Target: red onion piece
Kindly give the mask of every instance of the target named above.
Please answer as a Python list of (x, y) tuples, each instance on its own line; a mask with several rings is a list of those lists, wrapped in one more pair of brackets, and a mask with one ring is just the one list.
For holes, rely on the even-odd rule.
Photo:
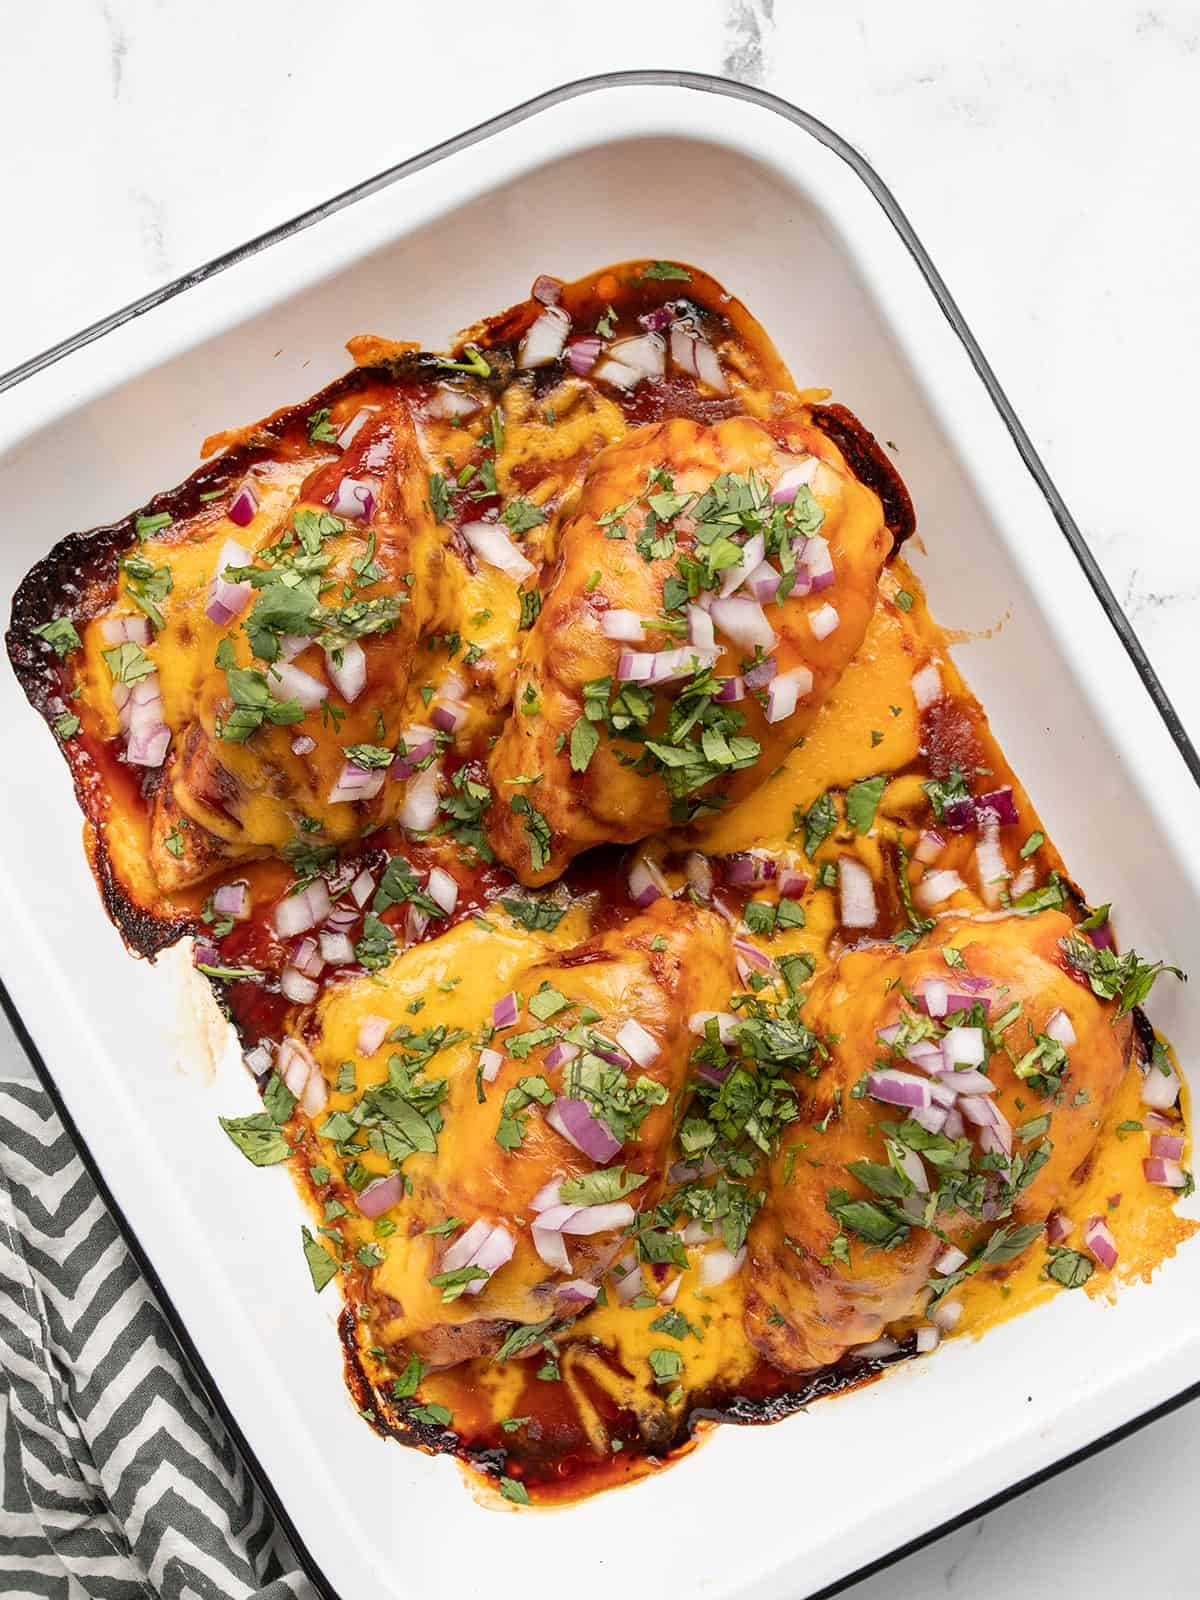
[(838, 863), (838, 875), (840, 906), (840, 920), (843, 927), (851, 929), (866, 929), (874, 926), (878, 916), (874, 885), (870, 872), (862, 863), (849, 856), (841, 856)]
[(595, 365), (603, 347), (601, 338), (595, 336), (588, 336), (572, 340), (567, 346), (565, 353), (567, 363), (577, 376), (587, 376)]
[(588, 1236), (627, 1227), (635, 1220), (635, 1210), (626, 1200), (574, 1208), (574, 1214), (562, 1223), (561, 1230), (565, 1235)]
[(738, 1017), (731, 1013), (708, 1011), (700, 1011), (689, 1016), (688, 1023), (689, 1031), (697, 1037), (705, 1037), (709, 1021), (716, 1020), (718, 1029), (718, 1037), (722, 1043), (730, 1042), (739, 1023)]
[(707, 1288), (717, 1287), (738, 1273), (745, 1261), (747, 1252), (745, 1245), (737, 1253), (731, 1253), (725, 1246), (717, 1245), (706, 1250), (700, 1261), (698, 1275), (702, 1287)]
[(430, 896), (447, 916), (453, 913), (458, 901), (458, 885), (455, 879), (441, 867), (433, 867), (430, 872), (427, 887)]
[(558, 1288), (557, 1292), (560, 1299), (579, 1304), (590, 1304), (597, 1299), (599, 1292), (598, 1286), (581, 1279), (572, 1279)]
[(436, 763), (407, 779), (405, 794), (397, 815), (401, 826), (412, 832), (423, 833), (432, 828), (437, 819), (439, 807), (440, 766)]
[(431, 919), (427, 913), (410, 904), (405, 910), (405, 941), (408, 946), (419, 942), (427, 930)]
[(560, 1040), (551, 1046), (544, 1058), (544, 1068), (548, 1071), (553, 1071), (570, 1061), (580, 1054), (581, 1047), (565, 1040)]
[(689, 644), (710, 650), (715, 648), (715, 637), (711, 614), (699, 605), (689, 604), (686, 609)]
[(375, 798), (382, 790), (386, 777), (386, 771), (382, 769), (364, 769), (347, 760), (343, 766), (334, 785), (327, 798), (330, 804), (343, 803), (357, 803)]
[(946, 1016), (949, 991), (948, 983), (939, 979), (926, 979), (918, 999), (922, 1002), (927, 1014), (935, 1019)]
[(1150, 1151), (1152, 1156), (1171, 1161), (1180, 1161), (1183, 1157), (1185, 1142), (1183, 1135), (1168, 1135), (1159, 1134), (1151, 1136), (1150, 1142)]
[(307, 977), (315, 979), (320, 976), (325, 964), (319, 952), (317, 942), (310, 937), (305, 936), (293, 947), (290, 957), (290, 965)]
[(376, 1219), (400, 1202), (404, 1194), (404, 1180), (400, 1174), (394, 1173), (370, 1184), (358, 1193), (355, 1203), (359, 1211), (369, 1219)]
[(546, 1122), (571, 1144), (598, 1164), (612, 1160), (620, 1151), (622, 1147), (606, 1124), (595, 1115), (586, 1101), (567, 1097), (559, 1096), (546, 1114)]
[(915, 1346), (917, 1353), (922, 1354), (930, 1353), (938, 1347), (941, 1337), (940, 1330), (935, 1326), (921, 1326), (916, 1329)]
[[(246, 527), (251, 523), (259, 507), (258, 495), (251, 479), (247, 478), (240, 485), (229, 507), (227, 514), (230, 521), (241, 527)], [(241, 565), (248, 564), (248, 557), (239, 562), (227, 562), (223, 560), (218, 567), (218, 574), (222, 571), (225, 565)]]
[[(101, 635), (106, 645), (117, 645), (123, 642), (132, 642), (145, 646), (151, 642), (151, 624), (148, 616), (122, 616), (105, 618), (101, 624)], [(114, 693), (116, 688), (126, 686), (114, 684)]]
[(968, 797), (946, 801), (943, 812), (943, 822), (948, 831), (958, 833), (970, 831), (977, 826), (977, 818), (974, 800)]
[(1069, 1237), (1072, 1227), (1071, 1220), (1060, 1210), (1054, 1210), (1048, 1215), (1046, 1225), (1046, 1239), (1049, 1244), (1059, 1244)]
[(722, 599), (732, 595), (755, 569), (763, 563), (765, 556), (765, 536), (760, 533), (755, 533), (745, 540), (740, 559), (732, 566), (723, 570), (720, 576), (721, 580), (719, 594)]
[(1066, 1012), (1060, 1008), (1056, 1008), (1047, 1019), (1043, 1030), (1045, 1034), (1067, 1049), (1076, 1043), (1076, 1034), (1070, 1019)]
[(356, 1049), (359, 1054), (366, 1056), (372, 1055), (380, 1048), (390, 1028), (389, 1020), (385, 1017), (375, 1014), (367, 1014), (360, 1021), (356, 1042)]
[(518, 1000), (516, 994), (511, 991), (492, 1004), (492, 1024), (494, 1028), (501, 1029), (511, 1027), (517, 1022), (520, 1013)]
[[(698, 669), (713, 666), (721, 653), (718, 647), (694, 646), (690, 645), (654, 652), (640, 658), (652, 664), (648, 681), (657, 684), (679, 681), (693, 677)], [(621, 661), (626, 657), (623, 651)]]
[(542, 273), (535, 279), (531, 292), (532, 297), (544, 306), (557, 306), (562, 298), (563, 285), (561, 281)]
[(1108, 1270), (1115, 1266), (1119, 1253), (1115, 1239), (1102, 1216), (1092, 1216), (1085, 1225), (1083, 1235), (1084, 1248), (1098, 1264)]
[(940, 869), (931, 872), (927, 872), (915, 888), (914, 897), (917, 903), (923, 909), (927, 909), (946, 900), (966, 886), (957, 872), (947, 869)]
[(521, 341), (518, 351), (517, 365), (520, 370), (528, 370), (551, 364), (559, 358), (571, 329), (571, 319), (568, 313), (557, 305), (547, 305), (530, 327)]
[(930, 1315), (931, 1321), (944, 1333), (951, 1332), (957, 1325), (963, 1313), (963, 1307), (961, 1302), (950, 1302), (943, 1300), (934, 1308)]
[(916, 1108), (929, 1106), (931, 1102), (930, 1082), (898, 1069), (885, 1069), (867, 1074), (866, 1092), (872, 1098), (886, 1104)]
[(1178, 1099), (1181, 1087), (1179, 1077), (1173, 1068), (1169, 1073), (1165, 1074), (1160, 1071), (1157, 1066), (1152, 1066), (1143, 1075), (1141, 1098), (1142, 1104), (1164, 1111), (1172, 1108)]
[(811, 486), (819, 464), (816, 456), (809, 456), (788, 468), (782, 473), (771, 496), (772, 504), (789, 504), (794, 501), (800, 487), (804, 485)]
[(978, 797), (975, 803), (977, 811), (990, 813), (1000, 825), (1010, 825), (1019, 822), (1019, 814), (1011, 787), (1005, 787)]
[(931, 830), (925, 830), (920, 835), (916, 846), (913, 851), (913, 859), (925, 865), (931, 865), (944, 850), (946, 842), (944, 837), (938, 832)]
[(688, 883), (695, 896), (702, 901), (710, 901), (713, 891), (713, 876), (712, 869), (707, 859), (703, 854), (693, 851), (688, 854), (685, 860), (685, 866)]
[(246, 920), (250, 913), (250, 891), (248, 882), (243, 879), (218, 887), (213, 895), (213, 910), (223, 917), (229, 917), (237, 921)]
[[(502, 1226), (496, 1225), (491, 1231), (469, 1264), (487, 1272), (491, 1276), (510, 1260), (515, 1250), (515, 1241), (512, 1234)], [(486, 1285), (486, 1280), (475, 1279), (466, 1285), (465, 1293), (469, 1295), (479, 1294)]]
[(639, 908), (644, 908), (661, 897), (669, 897), (671, 892), (668, 881), (655, 861), (647, 855), (638, 856), (630, 871), (628, 885), (630, 897)]
[(505, 573), (519, 583), (535, 575), (537, 570), (518, 549), (503, 526), (494, 522), (477, 521), (464, 524), (460, 531), (475, 554), (485, 563)]
[(662, 377), (665, 371), (666, 355), (666, 343), (660, 335), (652, 332), (615, 341), (593, 371), (595, 378), (623, 389), (631, 388), (644, 379)]
[(1157, 1157), (1143, 1159), (1143, 1170), (1146, 1181), (1150, 1183), (1171, 1188), (1181, 1188), (1187, 1184), (1187, 1174), (1176, 1160)]
[(363, 909), (375, 890), (375, 880), (373, 874), (365, 868), (355, 876), (349, 887), (349, 892), (357, 907)]
[(291, 746), (293, 753), (301, 757), (310, 753), (316, 748), (316, 740), (307, 735), (301, 735), (293, 739)]
[(334, 515), (346, 519), (370, 523), (375, 506), (375, 492), (370, 483), (347, 475), (340, 482), (330, 508)]
[(777, 664), (774, 656), (767, 656), (748, 669), (744, 675), (744, 682), (746, 687), (751, 690), (755, 690), (766, 687), (774, 678), (777, 672)]
[(814, 638), (821, 642), (828, 637), (838, 628), (840, 621), (839, 612), (830, 604), (826, 603), (809, 614), (809, 623)]
[(327, 964), (332, 966), (349, 964), (355, 960), (355, 951), (353, 943), (346, 934), (339, 931), (327, 929), (320, 930), (319, 941), (321, 956)]
[(749, 574), (745, 580), (743, 587), (749, 595), (763, 605), (771, 604), (777, 601), (781, 575), (768, 561), (764, 561)]
[(284, 968), (280, 978), (280, 988), (285, 997), (294, 1003), (307, 1004), (314, 1000), (318, 993), (318, 984), (290, 966)]
[(765, 850), (750, 850), (729, 855), (725, 860), (725, 878), (728, 883), (734, 885), (761, 885), (774, 880), (778, 871), (778, 861)]
[(732, 676), (723, 680), (720, 688), (714, 696), (715, 701), (723, 704), (736, 703), (745, 698), (745, 687), (743, 678), (739, 676)]
[(809, 694), (813, 686), (813, 674), (807, 666), (798, 666), (772, 679), (767, 691), (766, 719), (768, 723), (776, 723), (785, 720), (793, 714), (800, 699)]
[(478, 1065), (482, 1081), (489, 1083), (493, 1082), (498, 1075), (503, 1065), (504, 1059), (503, 1054), (495, 1049), (486, 1048), (481, 1050), (478, 1059)]
[(325, 920), (331, 908), (328, 889), (323, 879), (318, 878), (307, 884), (304, 889), (281, 900), (277, 906), (274, 917), (274, 926), (280, 937), (285, 939), (297, 936)]
[(477, 1252), (488, 1238), (494, 1225), (486, 1219), (480, 1218), (474, 1222), (450, 1244), (444, 1253), (441, 1263), (441, 1271), (456, 1271), (471, 1264)]
[(326, 665), (330, 678), (340, 694), (348, 703), (352, 703), (359, 697), (366, 685), (367, 673), (365, 652), (358, 641), (352, 640), (341, 645), (327, 649), (325, 653)]
[(661, 1047), (651, 1034), (635, 1019), (630, 1018), (624, 1023), (615, 1036), (615, 1041), (634, 1063), (643, 1068), (649, 1067), (661, 1055)]
[(806, 541), (802, 556), (798, 557), (798, 571), (802, 571), (807, 577), (807, 591), (797, 582), (792, 593), (812, 592), (819, 593), (832, 586), (835, 576), (832, 554), (826, 540), (813, 536)]
[(945, 1275), (952, 1273), (965, 1264), (968, 1258), (965, 1252), (951, 1245), (947, 1245), (935, 1259), (932, 1265), (932, 1270), (937, 1273)]
[(982, 1028), (970, 1026), (958, 1026), (948, 1029), (941, 1042), (943, 1055), (948, 1073), (959, 1066), (980, 1067), (986, 1058), (985, 1040)]
[(542, 1228), (535, 1223), (530, 1230), (532, 1242), (541, 1260), (548, 1266), (558, 1271), (567, 1272), (571, 1270), (571, 1263), (562, 1234), (558, 1230)]
[(278, 661), (269, 668), (267, 674), (268, 688), (273, 698), (280, 701), (295, 699), (306, 710), (316, 709), (327, 697), (327, 686), (303, 670), (288, 662)]

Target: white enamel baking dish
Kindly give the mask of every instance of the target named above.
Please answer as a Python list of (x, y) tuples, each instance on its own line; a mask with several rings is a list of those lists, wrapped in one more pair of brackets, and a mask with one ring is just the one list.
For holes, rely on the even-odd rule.
[[(928, 553), (911, 552), (943, 624), (995, 632), (956, 653), (1073, 872), (1093, 897), (1116, 902), (1121, 940), (1200, 972), (1197, 863), (1200, 767), (1083, 543), (936, 274), (884, 185), (838, 137), (791, 107), (750, 89), (682, 74), (638, 73), (570, 85), (375, 180), (26, 365), (0, 398), (0, 501), (7, 514), (0, 573), (5, 595), (64, 532), (117, 517), (190, 471), (202, 436), (306, 395), (344, 368), (343, 339), (365, 330), (441, 344), (456, 327), (524, 295), (539, 270), (571, 277), (613, 260), (643, 255), (695, 260), (742, 297), (775, 339), (800, 383), (826, 384), (898, 451)], [(1186, 1246), (1149, 1286), (1124, 1291), (1112, 1307), (1070, 1294), (976, 1342), (962, 1339), (869, 1387), (770, 1428), (722, 1428), (687, 1459), (648, 1481), (553, 1514), (502, 1514), (478, 1506), (454, 1466), (380, 1441), (356, 1415), (343, 1386), (332, 1294), (314, 1298), (299, 1246), (300, 1204), (284, 1173), (252, 1170), (216, 1128), (217, 1114), (252, 1110), (254, 1090), (209, 1012), (207, 1033), (225, 1053), (206, 1069), (179, 951), (152, 966), (129, 959), (103, 915), (78, 842), (79, 820), (64, 764), (7, 670), (0, 679), (8, 780), (0, 789), (0, 966), (10, 1005), (154, 1275), (185, 1341), (324, 1594), (435, 1600), (521, 1600), (565, 1582), (577, 1600), (688, 1594), (744, 1600), (817, 1594), (1184, 1396), (1200, 1374), (1200, 1245)], [(1200, 1010), (1177, 984), (1163, 983), (1152, 1010), (1188, 1065), (1200, 1049)]]

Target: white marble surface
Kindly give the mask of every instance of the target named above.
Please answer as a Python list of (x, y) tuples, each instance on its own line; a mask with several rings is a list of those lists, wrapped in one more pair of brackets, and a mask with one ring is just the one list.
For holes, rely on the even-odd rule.
[[(1200, 521), (1188, 475), (1197, 453), (1193, 386), (1200, 359), (1196, 264), (1200, 241), (1200, 190), (1193, 165), (1200, 134), (1200, 9), (1193, 0), (1140, 5), (1109, 0), (938, 0), (901, 6), (890, 0), (618, 0), (594, 7), (528, 0), (420, 4), (415, 0), (267, 0), (46, 0), (7, 10), (0, 68), (0, 183), (7, 247), (0, 254), (0, 371), (154, 286), (383, 167), (560, 81), (630, 65), (683, 67), (741, 77), (796, 101), (846, 135), (887, 179), (940, 268), (1127, 609), (1193, 736), (1200, 739), (1200, 678), (1192, 667), (1200, 585)], [(1196, 1410), (1187, 1409), (850, 1591), (855, 1600), (1007, 1599), (1011, 1594), (1116, 1597), (1144, 1588), (1162, 1600), (1200, 1593), (1188, 1520), (1200, 1463)], [(890, 1459), (903, 1471), (903, 1442)]]

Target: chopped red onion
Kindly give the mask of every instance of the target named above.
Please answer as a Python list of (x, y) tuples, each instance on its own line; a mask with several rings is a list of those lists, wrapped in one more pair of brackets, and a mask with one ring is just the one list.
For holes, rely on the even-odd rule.
[(453, 913), (457, 905), (459, 892), (456, 880), (441, 867), (433, 867), (430, 872), (427, 887), (430, 896), (447, 916)]
[(739, 1018), (731, 1013), (711, 1011), (699, 1011), (689, 1016), (688, 1023), (689, 1031), (697, 1037), (705, 1037), (709, 1021), (716, 1020), (718, 1028), (718, 1037), (722, 1043), (730, 1043), (739, 1024)]
[[(512, 1234), (502, 1226), (498, 1225), (491, 1230), (483, 1244), (479, 1247), (469, 1264), (486, 1272), (491, 1276), (510, 1260), (515, 1250), (515, 1240)], [(465, 1294), (472, 1295), (480, 1293), (488, 1280), (474, 1279), (466, 1285)]]
[(874, 885), (870, 872), (862, 863), (849, 856), (841, 856), (838, 863), (838, 875), (840, 906), (840, 920), (843, 927), (851, 929), (866, 929), (874, 926), (878, 916)]
[(775, 857), (764, 850), (756, 849), (732, 854), (725, 858), (725, 878), (732, 885), (760, 885), (775, 880), (778, 870), (778, 863)]
[(768, 687), (767, 696), (766, 721), (773, 724), (785, 720), (793, 714), (800, 699), (812, 692), (813, 676), (808, 666), (798, 666), (774, 678)]
[(439, 798), (440, 766), (436, 763), (407, 779), (405, 795), (397, 815), (401, 826), (412, 832), (424, 833), (432, 828), (437, 819), (439, 808)]
[(639, 908), (644, 908), (659, 898), (672, 896), (668, 879), (653, 858), (640, 854), (629, 872), (628, 885), (630, 897)]
[(573, 1279), (559, 1286), (557, 1292), (559, 1299), (580, 1304), (590, 1304), (597, 1299), (599, 1292), (598, 1286), (581, 1279)]
[(933, 1261), (932, 1270), (937, 1273), (947, 1275), (956, 1271), (965, 1264), (968, 1258), (966, 1253), (954, 1246), (948, 1244)]
[(1059, 1244), (1069, 1237), (1072, 1227), (1071, 1220), (1060, 1210), (1054, 1210), (1048, 1215), (1046, 1223), (1046, 1238), (1048, 1244)]
[(903, 1053), (906, 1060), (931, 1075), (939, 1075), (947, 1069), (940, 1045), (933, 1040), (917, 1040), (905, 1048)]
[(332, 966), (349, 964), (355, 960), (355, 951), (353, 943), (346, 934), (335, 930), (323, 929), (319, 935), (319, 940), (321, 956), (327, 964)]
[(571, 1263), (562, 1234), (558, 1230), (542, 1228), (535, 1223), (531, 1228), (531, 1238), (538, 1255), (545, 1264), (553, 1269), (563, 1272), (571, 1271)]
[(280, 989), (287, 999), (297, 1004), (307, 1004), (314, 1000), (318, 993), (318, 984), (291, 966), (284, 968), (280, 978)]
[(553, 306), (558, 305), (562, 297), (563, 285), (561, 281), (542, 273), (535, 279), (531, 292), (532, 297), (544, 306)]
[(1174, 1106), (1179, 1096), (1181, 1084), (1175, 1069), (1166, 1074), (1162, 1073), (1157, 1066), (1152, 1066), (1143, 1075), (1141, 1098), (1142, 1104), (1160, 1110), (1168, 1110)]
[(748, 689), (755, 690), (766, 687), (776, 676), (777, 664), (774, 656), (766, 656), (747, 670), (744, 675), (744, 683)]
[(717, 628), (738, 648), (750, 655), (757, 647), (766, 652), (774, 649), (777, 639), (762, 607), (757, 601), (745, 596), (735, 595), (713, 601), (710, 613)]
[(832, 586), (836, 574), (831, 551), (825, 539), (814, 536), (807, 539), (802, 554), (798, 556), (797, 572), (802, 574), (807, 580), (806, 585), (798, 581), (793, 589), (793, 593), (819, 593)]
[(898, 1069), (885, 1069), (867, 1073), (866, 1092), (872, 1098), (886, 1104), (915, 1108), (928, 1107), (931, 1102), (930, 1082)]
[(685, 860), (685, 866), (688, 884), (697, 898), (704, 901), (710, 900), (713, 892), (713, 873), (707, 858), (703, 854), (693, 851), (688, 854)]
[(886, 1359), (899, 1353), (900, 1347), (897, 1341), (886, 1335), (871, 1342), (854, 1348), (850, 1353), (853, 1359), (863, 1361), (867, 1360)]
[(491, 1233), (493, 1224), (486, 1219), (480, 1218), (474, 1222), (449, 1245), (442, 1257), (441, 1270), (447, 1272), (459, 1270), (471, 1264), (477, 1251), (480, 1249)]
[(931, 830), (925, 830), (920, 835), (916, 846), (913, 852), (913, 858), (924, 865), (931, 865), (944, 850), (946, 842), (944, 837), (938, 832)]
[(1143, 1160), (1143, 1170), (1146, 1181), (1153, 1184), (1174, 1188), (1184, 1187), (1188, 1180), (1186, 1173), (1176, 1159), (1167, 1159), (1154, 1156)]
[(610, 346), (607, 353), (594, 369), (594, 375), (597, 380), (606, 381), (621, 389), (631, 389), (644, 379), (660, 379), (665, 372), (666, 344), (660, 335), (648, 332), (641, 335), (620, 339)]
[(976, 828), (978, 820), (973, 799), (968, 797), (946, 801), (943, 811), (943, 822), (948, 831), (959, 834)]
[(454, 736), (464, 725), (469, 717), (469, 708), (459, 701), (442, 700), (435, 703), (431, 712), (431, 720), (437, 730)]
[(765, 556), (765, 535), (756, 533), (746, 539), (742, 547), (742, 554), (735, 564), (723, 570), (720, 575), (721, 580), (719, 592), (720, 598), (725, 598), (733, 594), (756, 568), (763, 563)]
[(963, 1307), (961, 1302), (948, 1302), (943, 1299), (930, 1314), (930, 1320), (944, 1333), (951, 1332), (957, 1325), (963, 1315)]
[[(253, 481), (248, 478), (242, 482), (229, 506), (227, 514), (230, 521), (241, 527), (246, 527), (251, 523), (259, 507), (258, 497)], [(239, 562), (227, 562), (223, 560), (218, 567), (219, 574), (226, 564), (248, 565), (248, 557)]]
[(919, 997), (929, 1017), (940, 1018), (946, 1015), (949, 990), (948, 983), (940, 979), (926, 979)]
[(307, 935), (299, 941), (291, 952), (290, 961), (291, 966), (308, 978), (318, 978), (323, 970), (325, 963), (319, 952), (317, 942)]
[(969, 1026), (958, 1026), (948, 1029), (941, 1042), (947, 1071), (953, 1071), (957, 1066), (980, 1067), (986, 1058), (984, 1034), (982, 1028)]
[(745, 696), (745, 687), (743, 678), (739, 676), (732, 676), (722, 680), (720, 688), (714, 696), (714, 700), (719, 703), (726, 704), (740, 702)]
[(571, 329), (571, 316), (558, 305), (547, 305), (530, 327), (521, 341), (518, 351), (517, 365), (520, 370), (528, 370), (551, 364), (559, 358)]
[(804, 485), (811, 486), (818, 467), (818, 459), (814, 456), (809, 456), (796, 464), (787, 468), (781, 475), (771, 496), (772, 504), (789, 504), (794, 501), (800, 487)]
[(1012, 788), (1007, 786), (978, 797), (975, 802), (977, 813), (990, 813), (1000, 825), (1010, 825), (1019, 822), (1019, 815)]
[(252, 558), (237, 541), (227, 540), (223, 545), (217, 561), (215, 573), (209, 589), (205, 610), (206, 616), (219, 626), (226, 626), (242, 613), (251, 598), (252, 586), (248, 581), (232, 582), (223, 576), (227, 568), (241, 568), (250, 564)]
[(511, 991), (493, 1003), (492, 1012), (492, 1024), (494, 1028), (501, 1029), (511, 1027), (517, 1022), (520, 1012), (519, 1003), (515, 992)]
[(923, 1326), (916, 1328), (915, 1347), (918, 1354), (929, 1354), (939, 1346), (941, 1334), (939, 1329), (935, 1326)]
[(629, 1252), (615, 1264), (613, 1272), (616, 1283), (616, 1295), (620, 1304), (626, 1305), (642, 1291), (644, 1284), (644, 1277), (633, 1253)]
[(966, 1129), (965, 1121), (959, 1109), (955, 1106), (947, 1109), (941, 1131), (950, 1139), (957, 1140), (965, 1137)]
[(546, 1053), (543, 1064), (546, 1071), (553, 1071), (560, 1067), (580, 1054), (581, 1047), (565, 1040), (558, 1040)]
[(323, 879), (318, 878), (313, 880), (297, 893), (287, 896), (278, 903), (274, 916), (274, 926), (281, 939), (292, 938), (323, 922), (331, 909), (331, 904), (328, 889)]
[(814, 638), (820, 641), (828, 637), (838, 628), (840, 621), (839, 612), (830, 604), (826, 603), (809, 614), (809, 623)]
[(316, 740), (307, 735), (300, 735), (292, 740), (291, 747), (294, 754), (301, 757), (310, 753), (316, 748)]
[(745, 1261), (747, 1252), (745, 1246), (735, 1253), (731, 1252), (722, 1245), (715, 1245), (706, 1250), (699, 1263), (698, 1275), (702, 1288), (714, 1288), (727, 1281), (739, 1272)]
[(504, 1059), (503, 1054), (495, 1049), (486, 1048), (481, 1050), (478, 1059), (478, 1065), (482, 1082), (492, 1083), (498, 1075), (503, 1065)]
[(1115, 1239), (1102, 1216), (1092, 1216), (1086, 1223), (1083, 1234), (1083, 1246), (1098, 1264), (1108, 1270), (1115, 1266), (1118, 1258), (1118, 1249)]
[[(133, 642), (144, 646), (151, 642), (151, 625), (148, 616), (122, 616), (105, 618), (101, 624), (101, 635), (106, 645), (115, 645), (125, 642)], [(114, 697), (118, 685), (114, 684)]]
[(721, 653), (720, 647), (702, 647), (691, 644), (651, 653), (647, 658), (651, 664), (651, 672), (648, 682), (659, 684), (680, 681), (693, 677), (697, 670), (713, 666)]
[(280, 701), (295, 699), (306, 710), (316, 709), (327, 697), (327, 686), (303, 670), (290, 663), (280, 661), (275, 663), (268, 669), (267, 676), (268, 687), (273, 698)]
[(599, 358), (603, 346), (602, 341), (598, 336), (586, 336), (572, 340), (567, 346), (565, 353), (566, 360), (573, 373), (582, 377), (589, 374)]
[(1047, 1019), (1043, 1032), (1066, 1049), (1076, 1044), (1076, 1034), (1070, 1019), (1066, 1012), (1060, 1008), (1056, 1008)]
[(635, 1019), (628, 1019), (616, 1033), (615, 1041), (638, 1066), (648, 1068), (661, 1055), (661, 1047), (651, 1034)]
[(375, 506), (375, 491), (366, 481), (347, 476), (341, 480), (330, 508), (334, 515), (346, 519), (370, 523)]
[(400, 1202), (404, 1195), (404, 1179), (400, 1174), (394, 1173), (371, 1183), (359, 1192), (355, 1201), (358, 1210), (369, 1219), (376, 1219)]
[(715, 649), (715, 637), (712, 619), (710, 613), (699, 605), (689, 604), (686, 609), (689, 644), (708, 650)]
[(336, 781), (327, 798), (330, 804), (346, 802), (355, 803), (375, 798), (382, 790), (386, 777), (386, 769), (363, 769), (351, 761), (345, 761)]
[(478, 521), (464, 524), (460, 531), (475, 554), (485, 563), (501, 571), (519, 583), (535, 575), (537, 569), (522, 553), (513, 542), (503, 525), (493, 522)]
[(247, 880), (239, 880), (219, 887), (213, 893), (213, 909), (218, 915), (238, 921), (248, 919), (250, 912), (250, 890)]
[(586, 1101), (559, 1095), (545, 1115), (546, 1122), (575, 1148), (599, 1163), (611, 1161), (623, 1148), (606, 1124), (594, 1114)]
[(942, 902), (966, 887), (958, 872), (948, 869), (939, 869), (925, 874), (914, 890), (914, 898), (924, 910)]
[(393, 779), (400, 780), (411, 777), (421, 763), (435, 751), (437, 742), (434, 730), (423, 728), (404, 729), (396, 758), (390, 770), (390, 775)]
[(733, 945), (739, 970), (756, 971), (765, 975), (772, 974), (775, 970), (773, 961), (748, 940), (741, 937), (734, 937)]
[(781, 575), (769, 562), (764, 560), (744, 580), (743, 589), (763, 606), (777, 602)]
[(1150, 1137), (1150, 1151), (1152, 1156), (1171, 1161), (1178, 1161), (1182, 1159), (1184, 1151), (1185, 1141), (1183, 1135), (1167, 1135), (1157, 1134)]
[(377, 1014), (368, 1014), (361, 1018), (357, 1034), (356, 1047), (358, 1053), (365, 1056), (373, 1055), (381, 1046), (390, 1028), (389, 1019)]
[(563, 1179), (561, 1175), (550, 1179), (532, 1198), (529, 1205), (529, 1209), (536, 1213), (544, 1212), (561, 1205), (561, 1186)]
[(330, 678), (340, 694), (349, 703), (353, 703), (366, 687), (367, 673), (365, 652), (358, 641), (352, 640), (343, 644), (327, 649), (325, 653), (326, 663)]
[(360, 909), (364, 907), (374, 891), (376, 881), (370, 871), (365, 868), (355, 876), (349, 887), (351, 897)]
[(586, 1236), (625, 1228), (632, 1224), (636, 1214), (632, 1205), (625, 1201), (614, 1202), (573, 1208), (573, 1214), (561, 1224), (561, 1230), (565, 1235)]

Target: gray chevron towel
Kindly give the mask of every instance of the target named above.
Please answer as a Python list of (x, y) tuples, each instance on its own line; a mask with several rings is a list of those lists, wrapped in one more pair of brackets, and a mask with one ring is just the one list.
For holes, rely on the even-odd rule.
[(314, 1595), (214, 1412), (188, 1374), (179, 1347), (44, 1091), (28, 1082), (0, 1079), (0, 1596), (74, 1600), (309, 1600)]

